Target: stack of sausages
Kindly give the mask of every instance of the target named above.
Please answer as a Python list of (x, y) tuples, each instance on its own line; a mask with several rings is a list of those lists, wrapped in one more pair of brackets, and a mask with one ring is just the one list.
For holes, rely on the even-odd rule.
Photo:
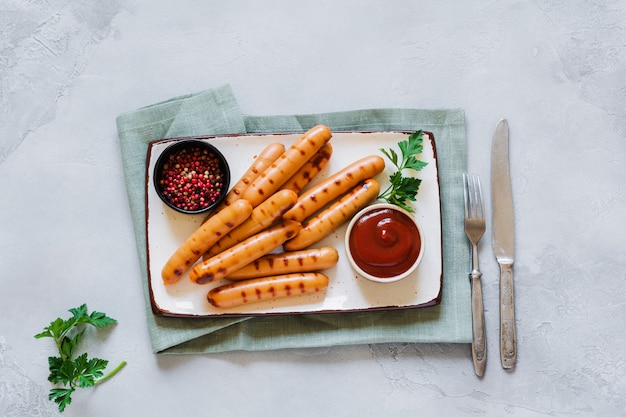
[(313, 245), (338, 228), (377, 196), (380, 190), (378, 182), (373, 178), (384, 170), (385, 162), (380, 156), (372, 155), (358, 160), (307, 190), (303, 190), (327, 163), (332, 155), (331, 132), (327, 126), (318, 125), (306, 132), (288, 148), (279, 142), (268, 145), (229, 192), (224, 201), (196, 231), (180, 246), (167, 262), (162, 271), (163, 282), (167, 285), (177, 283), (187, 271), (191, 280), (198, 284), (205, 284), (224, 278), (234, 282), (211, 289), (207, 295), (207, 301), (217, 308), (227, 308), (270, 299), (324, 291), (329, 283), (328, 277), (320, 272), (333, 266), (338, 262), (338, 251), (331, 247), (314, 248)]

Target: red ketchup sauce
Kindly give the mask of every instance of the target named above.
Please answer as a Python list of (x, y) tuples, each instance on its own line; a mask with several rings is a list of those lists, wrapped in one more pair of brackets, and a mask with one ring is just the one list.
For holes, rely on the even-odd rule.
[(357, 265), (365, 272), (371, 275), (382, 278), (394, 277), (408, 270), (418, 258), (422, 243), (418, 228), (412, 220), (405, 214), (389, 208), (383, 208), (366, 213), (355, 222), (350, 234), (349, 241), (352, 256)]

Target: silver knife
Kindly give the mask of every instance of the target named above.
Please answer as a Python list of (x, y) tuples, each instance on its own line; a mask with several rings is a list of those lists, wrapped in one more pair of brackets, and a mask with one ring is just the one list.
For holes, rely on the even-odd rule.
[(508, 369), (514, 367), (516, 363), (517, 351), (515, 319), (513, 271), (514, 257), (514, 212), (510, 177), (509, 158), (509, 129), (508, 120), (502, 119), (497, 125), (492, 144), (491, 175), (492, 217), (492, 240), (494, 254), (500, 266), (500, 351), (502, 367)]

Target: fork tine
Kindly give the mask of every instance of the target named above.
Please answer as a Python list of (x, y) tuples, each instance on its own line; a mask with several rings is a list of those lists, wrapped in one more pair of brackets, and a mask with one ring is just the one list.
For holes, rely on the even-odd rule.
[(475, 176), (471, 174), (468, 178), (468, 182), (469, 206), (470, 207), (469, 218), (474, 219), (476, 216), (476, 197), (475, 180)]
[(466, 208), (466, 217), (473, 219), (484, 219), (484, 205), (480, 180), (476, 175), (467, 176), (463, 175), (466, 182)]
[(475, 211), (476, 218), (480, 219), (484, 218), (484, 208), (482, 192), (480, 180), (478, 176), (473, 176), (475, 197), (474, 199)]
[(475, 175), (468, 175), (466, 180), (467, 186), (467, 201), (468, 211), (466, 215), (467, 219), (474, 219), (476, 216), (476, 198)]

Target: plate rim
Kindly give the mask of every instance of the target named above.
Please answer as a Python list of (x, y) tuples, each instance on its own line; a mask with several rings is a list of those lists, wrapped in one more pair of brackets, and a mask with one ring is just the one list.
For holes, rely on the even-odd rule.
[[(146, 165), (144, 179), (144, 221), (146, 245), (145, 249), (146, 255), (147, 283), (151, 309), (153, 314), (160, 317), (200, 319), (221, 318), (238, 318), (295, 315), (303, 315), (375, 312), (419, 309), (439, 305), (442, 299), (444, 266), (443, 251), (443, 210), (441, 202), (441, 182), (439, 172), (439, 159), (437, 153), (435, 136), (431, 131), (422, 130), (423, 134), (428, 136), (428, 140), (431, 145), (435, 164), (435, 176), (439, 201), (439, 225), (440, 235), (439, 244), (441, 249), (439, 283), (437, 294), (431, 299), (418, 304), (406, 305), (401, 306), (393, 305), (370, 307), (362, 309), (331, 309), (297, 312), (264, 312), (205, 314), (199, 314), (172, 312), (160, 306), (155, 298), (152, 283), (152, 277), (150, 265), (149, 216), (149, 207), (150, 167), (152, 153), (155, 146), (166, 143), (192, 139), (203, 140), (210, 140), (224, 138), (279, 136), (302, 135), (302, 131), (229, 133), (205, 135), (189, 135), (158, 139), (149, 142), (146, 154)], [(418, 130), (403, 129), (369, 130), (340, 130), (332, 129), (333, 134), (372, 134), (387, 133), (410, 134)]]

